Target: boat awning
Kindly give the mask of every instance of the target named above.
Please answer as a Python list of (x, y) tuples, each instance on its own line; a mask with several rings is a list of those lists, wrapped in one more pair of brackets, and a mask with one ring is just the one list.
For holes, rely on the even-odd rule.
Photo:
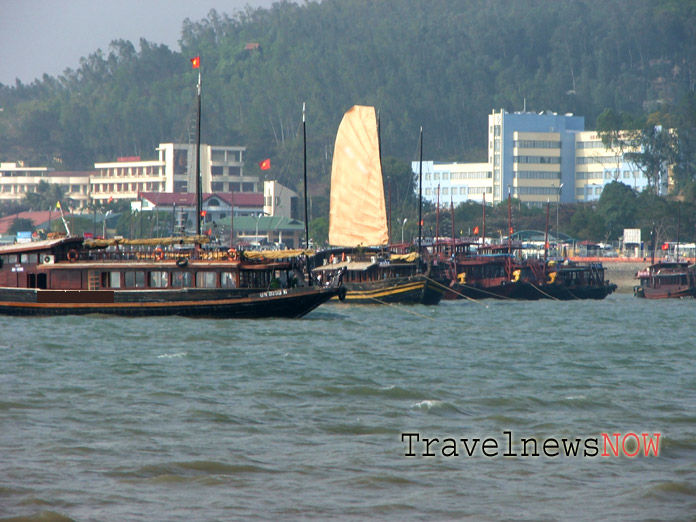
[(344, 262), (340, 262), (331, 264), (323, 265), (312, 270), (315, 272), (332, 271), (337, 270), (342, 268), (346, 268), (352, 271), (364, 271), (368, 270), (372, 266), (374, 266), (378, 264), (368, 261), (348, 261)]
[(74, 237), (64, 237), (61, 238), (37, 241), (33, 241), (28, 243), (18, 243), (4, 246), (0, 246), (0, 254), (22, 253), (36, 251), (42, 251), (50, 249), (61, 244), (67, 244), (71, 246), (77, 246), (82, 243), (82, 238)]

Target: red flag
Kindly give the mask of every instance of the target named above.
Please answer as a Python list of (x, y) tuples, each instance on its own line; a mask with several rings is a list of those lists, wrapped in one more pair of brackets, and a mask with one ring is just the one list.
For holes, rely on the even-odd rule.
[(261, 162), (259, 162), (259, 166), (261, 170), (269, 170), (271, 167), (271, 161), (269, 157)]
[(112, 203), (113, 201), (113, 196), (110, 196), (108, 200), (108, 203)]
[(669, 244), (667, 243), (663, 243), (661, 247), (662, 250), (666, 250), (665, 251), (669, 249)]
[(477, 236), (478, 234), (479, 236), (479, 227), (477, 226), (475, 226), (473, 232), (473, 234)]
[(510, 227), (509, 229), (509, 233), (511, 236), (514, 232), (514, 231), (513, 227)]
[(196, 56), (196, 57), (190, 59), (193, 69), (200, 68), (200, 56)]

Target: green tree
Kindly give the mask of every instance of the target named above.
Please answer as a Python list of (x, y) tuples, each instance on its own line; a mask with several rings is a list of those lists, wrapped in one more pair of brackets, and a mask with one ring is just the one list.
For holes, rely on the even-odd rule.
[(8, 229), (8, 233), (12, 234), (16, 234), (18, 232), (23, 232), (28, 231), (32, 232), (36, 229), (33, 223), (30, 219), (22, 218), (15, 218)]
[(597, 211), (603, 219), (606, 226), (606, 234), (604, 240), (615, 240), (622, 236), (624, 228), (634, 228), (636, 223), (637, 203), (636, 193), (629, 186), (617, 181), (613, 181), (604, 187), (602, 194), (597, 204)]

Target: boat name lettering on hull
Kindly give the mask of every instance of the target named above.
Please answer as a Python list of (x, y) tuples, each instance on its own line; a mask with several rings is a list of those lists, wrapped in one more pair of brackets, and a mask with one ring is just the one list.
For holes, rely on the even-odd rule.
[(276, 297), (286, 295), (288, 293), (286, 289), (281, 289), (279, 290), (269, 291), (259, 294), (261, 298), (268, 297)]

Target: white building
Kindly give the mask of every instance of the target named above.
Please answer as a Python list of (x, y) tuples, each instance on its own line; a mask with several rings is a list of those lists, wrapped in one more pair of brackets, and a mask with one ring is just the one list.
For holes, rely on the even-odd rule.
[[(559, 115), (548, 111), (540, 113), (528, 112), (509, 113), (492, 111), (488, 118), (488, 163), (451, 163), (423, 162), (423, 198), (436, 204), (439, 196), (441, 205), (449, 204), (450, 199), (456, 204), (466, 201), (482, 202), (484, 192), (488, 203), (498, 203), (506, 199), (509, 190), (512, 196), (531, 206), (543, 206), (547, 201), (567, 203), (597, 200), (605, 185), (613, 181), (620, 181), (640, 192), (648, 186), (647, 178), (635, 165), (625, 161), (624, 153), (635, 152), (635, 148), (607, 148), (595, 131), (584, 131), (584, 118), (570, 114)], [(416, 192), (418, 187), (419, 162), (412, 162), (412, 169), (416, 178)], [(661, 193), (665, 192), (667, 184), (661, 183)]]

